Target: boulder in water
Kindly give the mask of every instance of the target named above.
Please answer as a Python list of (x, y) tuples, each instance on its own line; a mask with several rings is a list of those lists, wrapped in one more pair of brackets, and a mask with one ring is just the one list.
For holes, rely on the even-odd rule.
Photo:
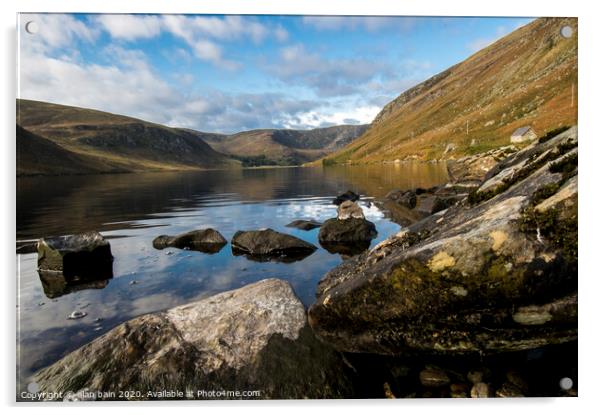
[[(169, 310), (140, 316), (120, 325), (34, 375), (41, 392), (67, 393), (85, 390), (98, 392), (141, 391), (141, 396), (132, 395), (132, 399), (153, 399), (162, 391), (193, 391), (190, 396), (185, 395), (180, 399), (254, 399), (350, 398), (353, 392), (350, 375), (339, 354), (315, 338), (307, 323), (304, 306), (295, 295), (289, 283), (281, 280), (268, 279)], [(212, 396), (198, 395), (197, 391), (211, 390), (258, 391), (258, 396)]]
[(112, 274), (112, 266), (113, 258), (109, 242), (98, 232), (93, 231), (80, 234), (51, 238), (41, 238), (37, 244), (38, 258), (38, 270), (45, 273), (53, 272), (61, 273), (67, 281), (75, 281), (105, 279)]
[(294, 236), (278, 232), (271, 229), (264, 230), (240, 231), (235, 233), (231, 242), (233, 253), (238, 254), (246, 255), (251, 259), (262, 259), (267, 260), (280, 258), (284, 261), (302, 259), (314, 252), (318, 247)]
[(332, 203), (336, 205), (339, 205), (346, 201), (349, 201), (354, 202), (359, 200), (360, 196), (354, 192), (350, 190), (349, 190), (344, 193), (338, 196), (334, 199)]
[(319, 240), (322, 245), (327, 244), (343, 244), (369, 242), (376, 237), (377, 233), (375, 225), (371, 222), (364, 219), (352, 218), (344, 220), (340, 220), (335, 217), (324, 222), (319, 233)]
[(157, 249), (163, 249), (169, 247), (173, 247), (181, 249), (188, 249), (208, 253), (217, 253), (226, 245), (227, 241), (219, 232), (211, 228), (196, 230), (180, 234), (175, 236), (161, 235), (153, 240), (153, 246)]

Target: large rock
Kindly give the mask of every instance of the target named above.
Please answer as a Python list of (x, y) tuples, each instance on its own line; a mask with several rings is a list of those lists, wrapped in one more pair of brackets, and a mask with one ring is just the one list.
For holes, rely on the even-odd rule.
[(513, 166), (522, 166), (495, 192), (475, 193), (465, 201), (413, 225), (378, 245), (370, 251), (345, 262), (325, 275), (319, 284), (316, 301), (309, 310), (309, 321), (319, 337), (343, 351), (401, 355), (409, 350), (442, 353), (493, 353), (522, 350), (571, 341), (577, 339), (577, 188), (576, 127), (543, 144), (535, 144), (503, 160), (487, 180)]
[(417, 198), (416, 191), (412, 189), (403, 191), (399, 190), (394, 190), (388, 193), (385, 197), (387, 200), (391, 200), (396, 202), (400, 205), (408, 209), (412, 209), (416, 207), (417, 202)]
[(284, 261), (288, 259), (292, 260), (304, 258), (314, 252), (317, 248), (316, 246), (293, 236), (277, 232), (272, 229), (245, 231), (236, 232), (231, 242), (234, 254), (242, 254), (246, 255), (252, 259), (280, 259)]
[(447, 170), (450, 181), (463, 183), (477, 182), (481, 182), (484, 178), (488, 171), (492, 169), (496, 164), (510, 155), (518, 151), (517, 147), (511, 145), (497, 149), (493, 149), (485, 153), (464, 157), (457, 160), (449, 160), (447, 163)]
[(196, 230), (180, 234), (175, 236), (161, 235), (153, 240), (153, 247), (157, 249), (163, 249), (169, 247), (173, 247), (181, 249), (187, 249), (199, 251), (207, 253), (217, 253), (226, 245), (227, 241), (219, 232), (211, 228), (206, 228), (208, 229)]
[(332, 218), (324, 222), (320, 229), (319, 236), (319, 242), (322, 244), (339, 244), (369, 242), (377, 236), (377, 232), (374, 223), (364, 219), (352, 218), (344, 220), (340, 220), (336, 218)]
[[(338, 353), (317, 340), (308, 326), (304, 308), (287, 281), (268, 279), (247, 286), (162, 312), (145, 315), (126, 322), (39, 372), (33, 377), (42, 392), (65, 393), (83, 391), (97, 392), (141, 391), (141, 396), (132, 395), (129, 399), (154, 399), (148, 392), (177, 391), (194, 393), (183, 398), (203, 399), (212, 396), (196, 395), (197, 391), (259, 391), (261, 399), (344, 398), (352, 395), (350, 379)], [(230, 399), (236, 396), (221, 396)]]
[(113, 258), (109, 242), (98, 232), (93, 231), (85, 233), (61, 237), (40, 239), (37, 245), (38, 255), (38, 269), (43, 272), (60, 272), (68, 281), (90, 279), (107, 279), (107, 276), (112, 276), (112, 264)]
[(403, 191), (399, 190), (393, 190), (386, 195), (384, 206), (391, 214), (393, 219), (403, 226), (407, 226), (420, 220), (428, 216), (446, 209), (462, 200), (468, 196), (468, 189), (473, 189), (478, 186), (466, 186), (463, 184), (454, 184), (448, 183), (448, 184), (427, 189), (418, 188)]

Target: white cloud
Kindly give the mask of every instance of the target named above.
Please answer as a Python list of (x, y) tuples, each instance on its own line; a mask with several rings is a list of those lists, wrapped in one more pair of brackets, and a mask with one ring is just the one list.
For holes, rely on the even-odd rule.
[(125, 14), (104, 14), (97, 17), (99, 23), (112, 37), (117, 39), (132, 40), (143, 38), (151, 38), (160, 34), (162, 27), (162, 21), (160, 17), (156, 16), (152, 16)]
[(366, 124), (371, 123), (382, 107), (372, 105), (360, 106), (354, 106), (354, 104), (342, 104), (328, 108), (317, 108), (288, 118), (283, 124), (286, 128), (301, 129), (314, 128), (335, 125), (348, 124), (352, 120), (360, 124)]
[[(136, 16), (130, 32), (126, 32), (127, 21), (104, 21), (102, 27), (111, 27), (115, 41), (98, 53), (101, 59), (93, 63), (84, 61), (78, 54), (79, 47), (95, 41), (101, 33), (100, 20), (89, 19), (89, 24), (67, 15), (35, 15), (41, 30), (53, 28), (53, 37), (25, 35), (21, 37), (20, 97), (96, 109), (131, 116), (158, 123), (207, 131), (228, 133), (257, 128), (307, 128), (352, 122), (369, 123), (380, 109), (376, 97), (382, 101), (397, 95), (407, 79), (414, 79), (414, 72), (424, 70), (423, 64), (408, 62), (393, 66), (382, 61), (352, 58), (343, 59), (321, 55), (300, 45), (282, 48), (279, 60), (262, 67), (286, 85), (283, 93), (270, 92), (229, 94), (206, 89), (201, 92), (193, 86), (195, 75), (188, 67), (166, 74), (156, 72), (143, 51), (128, 47), (130, 39), (151, 36), (156, 32), (157, 16)], [(268, 35), (257, 27), (243, 28), (246, 18), (198, 20), (195, 30), (186, 30), (187, 16), (166, 15), (160, 17), (161, 31), (165, 30), (184, 41), (191, 49), (178, 47), (161, 53), (173, 55), (172, 59), (191, 60), (192, 55), (226, 69), (235, 69), (237, 64), (224, 55), (217, 41), (247, 36), (257, 41), (273, 35), (284, 39), (289, 33), (275, 34), (279, 26), (270, 26)], [(205, 35), (214, 29), (213, 36)]]
[[(92, 42), (99, 36), (99, 29), (87, 25), (83, 22), (69, 15), (61, 14), (22, 14), (20, 17), (20, 30), (26, 40), (24, 43), (26, 47), (40, 51), (47, 51), (59, 48), (63, 48), (70, 45), (76, 40), (81, 40), (85, 42)], [(25, 26), (29, 21), (33, 21), (37, 23), (39, 29), (36, 34), (30, 34), (25, 31)]]
[[(192, 74), (185, 74), (179, 77), (184, 84), (170, 84), (155, 72), (142, 51), (130, 49), (117, 45), (108, 46), (101, 52), (109, 63), (105, 65), (95, 63), (91, 64), (63, 56), (57, 56), (23, 45), (21, 53), (20, 78), (20, 96), (24, 98), (96, 109), (130, 116), (176, 127), (183, 127), (212, 132), (234, 132), (250, 129), (283, 127), (285, 121), (319, 106), (320, 102), (290, 97), (282, 94), (266, 93), (230, 95), (217, 91), (201, 94), (188, 92)], [(206, 53), (214, 53), (209, 45)]]
[(404, 90), (430, 75), (431, 67), (429, 62), (416, 61), (407, 59), (402, 59), (393, 64), (385, 59), (378, 60), (362, 58), (338, 58), (326, 57), (317, 53), (309, 51), (301, 44), (284, 47), (280, 51), (280, 59), (273, 63), (268, 64), (266, 69), (288, 85), (292, 83), (312, 89), (320, 97), (347, 97), (360, 94), (367, 98), (385, 94), (396, 96)]
[(99, 16), (95, 21), (115, 39), (130, 41), (143, 38), (153, 38), (164, 32), (169, 33), (185, 41), (191, 49), (197, 58), (208, 61), (220, 67), (231, 70), (240, 67), (234, 60), (224, 58), (222, 48), (215, 41), (233, 41), (243, 39), (249, 39), (258, 45), (271, 35), (278, 41), (282, 42), (288, 40), (288, 33), (282, 26), (270, 26), (263, 24), (254, 18), (238, 16), (211, 17), (202, 16), (168, 15), (161, 16), (147, 15), (130, 15), (110, 14)]
[(292, 82), (312, 88), (319, 96), (326, 97), (350, 95), (359, 92), (363, 84), (379, 76), (390, 76), (392, 68), (382, 61), (378, 62), (371, 60), (356, 58), (327, 58), (313, 52), (308, 51), (303, 45), (298, 44), (281, 48), (279, 61), (267, 65), (267, 70), (282, 80), (288, 83)]

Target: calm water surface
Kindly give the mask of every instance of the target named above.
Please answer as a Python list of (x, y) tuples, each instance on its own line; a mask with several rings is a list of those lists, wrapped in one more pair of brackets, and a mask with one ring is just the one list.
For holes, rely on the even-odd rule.
[[(317, 239), (319, 229), (304, 231), (284, 227), (294, 219), (315, 219), (321, 221), (336, 216), (336, 207), (330, 203), (333, 197), (349, 189), (362, 194), (362, 206), (367, 219), (376, 223), (378, 234), (372, 246), (399, 230), (400, 226), (390, 220), (390, 213), (374, 204), (390, 190), (432, 186), (445, 182), (447, 177), (445, 165), (417, 163), (379, 166), (312, 168), (284, 168), (226, 171), (101, 175), (47, 178), (22, 178), (17, 180), (17, 241), (97, 230), (109, 239), (114, 257), (113, 276), (103, 287), (79, 290), (52, 298), (46, 296), (36, 269), (37, 254), (18, 254), (18, 370), (22, 381), (35, 371), (48, 365), (120, 323), (139, 315), (176, 306), (270, 277), (288, 280), (306, 307), (314, 301), (316, 284), (326, 272), (342, 262), (342, 258), (321, 248), (304, 260), (288, 264), (275, 262), (254, 262), (242, 256), (233, 256), (229, 244), (215, 254), (173, 249), (155, 250), (151, 241), (160, 234), (175, 234), (199, 228), (212, 227), (218, 230), (229, 240), (237, 230), (248, 230), (268, 227), (291, 234), (319, 246)], [(88, 316), (77, 320), (68, 320), (67, 315), (76, 310), (85, 311)]]

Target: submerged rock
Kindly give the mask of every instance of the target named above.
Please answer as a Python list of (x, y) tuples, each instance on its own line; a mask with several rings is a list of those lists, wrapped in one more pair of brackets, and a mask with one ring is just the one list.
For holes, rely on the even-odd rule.
[(346, 201), (349, 201), (354, 202), (359, 200), (360, 196), (352, 191), (350, 190), (349, 190), (344, 193), (338, 196), (334, 199), (332, 203), (336, 205), (339, 205)]
[(314, 252), (317, 248), (316, 246), (291, 235), (285, 234), (269, 229), (264, 230), (244, 231), (236, 232), (231, 242), (233, 254), (246, 255), (252, 259), (267, 260), (279, 258), (284, 261), (288, 259), (293, 260), (304, 258)]
[[(536, 144), (510, 156), (493, 169), (492, 176), (513, 166), (522, 165), (497, 193), (485, 192), (416, 223), (368, 252), (346, 261), (325, 275), (319, 284), (316, 301), (309, 309), (309, 321), (318, 336), (342, 351), (399, 355), (409, 350), (442, 353), (494, 353), (523, 350), (572, 341), (577, 338), (577, 187), (570, 183), (577, 180), (576, 127), (543, 144)], [(326, 222), (321, 230), (329, 229)]]
[[(34, 375), (41, 392), (61, 392), (87, 390), (96, 392), (141, 391), (144, 395), (131, 399), (153, 399), (147, 393), (168, 390), (193, 391), (193, 395), (183, 398), (196, 399), (208, 398), (195, 393), (200, 390), (232, 390), (259, 391), (261, 399), (343, 398), (352, 396), (352, 387), (347, 369), (338, 354), (315, 338), (307, 322), (304, 308), (287, 281), (268, 279), (247, 286), (162, 312), (141, 316), (120, 325)], [(233, 396), (223, 396), (223, 400), (237, 398)]]
[(322, 226), (322, 223), (314, 220), (295, 220), (286, 225), (287, 227), (291, 227), (296, 228), (302, 230), (308, 231), (319, 227)]
[(157, 249), (163, 249), (169, 247), (173, 247), (181, 249), (188, 249), (208, 253), (217, 253), (226, 245), (227, 241), (219, 232), (211, 228), (206, 228), (208, 229), (196, 230), (180, 234), (175, 236), (161, 235), (153, 240), (153, 247)]

